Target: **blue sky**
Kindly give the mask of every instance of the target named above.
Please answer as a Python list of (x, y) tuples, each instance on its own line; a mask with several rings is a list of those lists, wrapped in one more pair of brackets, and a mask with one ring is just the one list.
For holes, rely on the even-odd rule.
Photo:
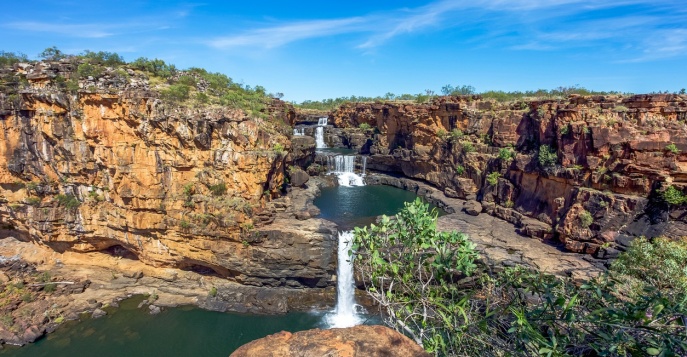
[(640, 93), (665, 90), (674, 91), (687, 87), (687, 8), (683, 0), (541, 0), (333, 1), (201, 1), (197, 2), (120, 0), (104, 1), (33, 0), (5, 2), (0, 18), (1, 50), (23, 52), (33, 58), (44, 49), (54, 45), (67, 53), (78, 53), (84, 50), (117, 52), (130, 61), (141, 56), (163, 59), (182, 68), (194, 66), (227, 74), (237, 82), (266, 87), (268, 91), (285, 93), (285, 99), (298, 101), (353, 95), (375, 96), (387, 93), (419, 93), (428, 88), (438, 92), (443, 85), (472, 85), (478, 90), (523, 90), (578, 85), (597, 90), (614, 90)]

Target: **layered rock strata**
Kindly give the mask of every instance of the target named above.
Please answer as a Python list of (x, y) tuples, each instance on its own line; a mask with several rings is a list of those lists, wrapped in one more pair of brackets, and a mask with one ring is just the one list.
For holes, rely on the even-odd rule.
[[(522, 227), (526, 234), (545, 240), (557, 238), (571, 251), (588, 253), (603, 258), (612, 258), (637, 235), (677, 237), (687, 235), (687, 224), (684, 207), (670, 205), (661, 199), (660, 192), (670, 185), (682, 191), (687, 185), (687, 95), (587, 96), (572, 95), (565, 99), (502, 103), (482, 99), (478, 96), (438, 98), (427, 104), (403, 103), (361, 103), (344, 105), (330, 115), (329, 122), (338, 128), (330, 132), (344, 142), (353, 130), (366, 137), (355, 142), (371, 141), (371, 145), (349, 145), (371, 155), (367, 163), (368, 169), (397, 173), (428, 182), (442, 189), (447, 196), (480, 201), (485, 211)], [(372, 129), (356, 129), (362, 124), (369, 125)]]
[[(3, 130), (0, 141), (0, 234), (46, 245), (58, 252), (101, 252), (133, 258), (151, 266), (176, 268), (224, 278), (244, 285), (301, 288), (331, 286), (335, 263), (331, 255), (332, 229), (318, 227), (297, 229), (274, 221), (285, 205), (274, 200), (283, 196), (286, 166), (306, 164), (311, 153), (307, 143), (292, 148), (290, 138), (295, 112), (281, 101), (273, 100), (260, 115), (248, 114), (243, 110), (209, 105), (197, 107), (176, 105), (160, 99), (160, 94), (146, 74), (138, 71), (106, 68), (98, 78), (80, 78), (78, 90), (68, 91), (61, 86), (60, 80), (70, 79), (79, 63), (71, 58), (60, 61), (16, 65), (11, 69), (4, 68), (2, 75), (27, 80), (27, 85), (17, 92), (0, 94), (0, 124)], [(204, 91), (203, 83), (199, 79), (197, 91)]]

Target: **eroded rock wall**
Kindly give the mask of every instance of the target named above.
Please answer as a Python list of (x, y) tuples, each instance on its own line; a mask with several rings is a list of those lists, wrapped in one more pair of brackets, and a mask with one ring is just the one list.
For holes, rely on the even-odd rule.
[[(545, 239), (560, 238), (569, 250), (611, 257), (635, 235), (666, 235), (676, 237), (687, 235), (684, 209), (669, 205), (660, 199), (658, 191), (670, 184), (682, 191), (687, 185), (687, 95), (656, 95), (584, 97), (573, 95), (566, 99), (516, 102), (505, 104), (482, 99), (478, 96), (440, 97), (427, 104), (405, 103), (361, 103), (344, 105), (330, 115), (329, 122), (338, 128), (340, 137), (351, 137), (350, 130), (357, 131), (374, 142), (360, 152), (372, 154), (367, 163), (369, 169), (400, 173), (408, 177), (424, 180), (442, 188), (447, 196), (480, 200), (485, 211), (521, 226), (528, 235)], [(545, 145), (552, 150), (548, 164), (539, 163)], [(365, 123), (374, 129), (356, 129)]]
[[(257, 286), (318, 287), (330, 285), (335, 263), (329, 252), (335, 234), (316, 225), (299, 231), (289, 230), (282, 238), (271, 225), (281, 207), (275, 200), (281, 197), (286, 166), (300, 155), (291, 155), (290, 126), (295, 118), (293, 107), (275, 99), (261, 116), (247, 115), (243, 110), (212, 106), (180, 107), (161, 100), (144, 75), (132, 70), (122, 85), (114, 82), (114, 71), (107, 70), (101, 79), (81, 78), (79, 90), (68, 91), (56, 85), (57, 78), (69, 78), (76, 66), (66, 60), (61, 62), (14, 65), (14, 74), (28, 79), (29, 85), (15, 94), (0, 93), (0, 123), (2, 130), (0, 137), (0, 233), (48, 245), (57, 251), (87, 252), (104, 251), (138, 259), (149, 265), (184, 269), (227, 278), (244, 284)], [(316, 258), (303, 257), (311, 252)]]

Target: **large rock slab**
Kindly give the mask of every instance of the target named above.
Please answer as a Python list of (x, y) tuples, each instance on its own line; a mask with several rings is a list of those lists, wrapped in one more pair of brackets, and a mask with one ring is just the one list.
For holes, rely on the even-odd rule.
[(356, 326), (351, 328), (323, 330), (316, 329), (292, 333), (283, 331), (251, 342), (242, 346), (230, 355), (230, 357), (252, 357), (256, 356), (267, 357), (320, 357), (324, 356), (335, 357), (365, 357), (380, 356), (429, 357), (430, 355), (409, 338), (395, 331), (383, 326)]

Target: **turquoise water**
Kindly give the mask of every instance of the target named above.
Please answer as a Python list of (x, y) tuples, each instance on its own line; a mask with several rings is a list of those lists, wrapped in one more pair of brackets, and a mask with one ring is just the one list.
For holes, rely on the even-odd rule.
[(87, 318), (78, 323), (69, 323), (35, 343), (19, 348), (7, 346), (0, 352), (0, 356), (55, 357), (111, 357), (192, 356), (220, 356), (225, 357), (242, 345), (253, 340), (284, 330), (294, 332), (318, 327), (322, 328), (322, 313), (292, 313), (274, 316), (246, 315), (212, 312), (193, 307), (182, 307), (164, 310), (159, 315), (149, 315), (147, 307), (138, 310), (137, 306), (142, 298), (133, 298), (122, 302), (119, 308), (111, 310), (106, 316), (98, 319)]
[[(284, 315), (269, 316), (222, 313), (203, 310), (195, 307), (182, 307), (167, 309), (157, 315), (149, 315), (147, 307), (138, 310), (137, 306), (142, 297), (122, 301), (119, 308), (109, 310), (107, 315), (99, 319), (84, 318), (81, 322), (69, 322), (35, 343), (19, 348), (6, 345), (0, 352), (0, 356), (62, 357), (89, 356), (99, 357), (122, 356), (130, 357), (147, 356), (227, 356), (240, 346), (251, 341), (283, 330), (292, 332), (316, 328), (326, 328), (323, 321), (324, 313), (291, 313)], [(359, 187), (339, 187), (325, 188), (315, 202), (322, 212), (321, 217), (335, 221), (342, 230), (371, 223), (381, 214), (394, 215), (403, 207), (403, 203), (414, 200), (417, 196), (410, 192), (388, 186), (363, 186)], [(382, 323), (376, 319), (368, 323)]]
[[(364, 226), (375, 222), (377, 215), (394, 215), (402, 209), (405, 202), (413, 202), (418, 196), (414, 193), (390, 186), (378, 185), (365, 186), (348, 187), (340, 186), (323, 188), (320, 195), (314, 200), (314, 204), (321, 210), (320, 217), (337, 223), (340, 230), (349, 230), (357, 226)], [(436, 208), (433, 204), (429, 209)], [(443, 211), (438, 210), (441, 216)]]

